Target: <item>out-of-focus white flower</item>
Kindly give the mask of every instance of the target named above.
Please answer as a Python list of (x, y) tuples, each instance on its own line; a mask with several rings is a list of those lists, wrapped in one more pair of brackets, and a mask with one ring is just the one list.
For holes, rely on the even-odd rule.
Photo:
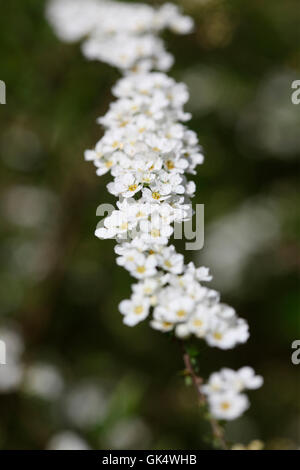
[(208, 399), (211, 413), (216, 419), (225, 420), (232, 420), (236, 419), (242, 415), (246, 410), (249, 406), (249, 402), (247, 396), (243, 394), (237, 394), (230, 392), (226, 392), (222, 394), (215, 394), (211, 395)]
[(58, 207), (55, 195), (47, 189), (33, 186), (19, 185), (15, 185), (7, 189), (3, 194), (1, 200), (1, 208), (3, 214), (9, 222), (27, 228), (42, 228), (47, 225), (49, 218), (49, 212), (53, 213), (53, 219), (57, 215)]
[(12, 392), (18, 388), (22, 381), (24, 372), (24, 369), (21, 356), (23, 352), (24, 347), (23, 340), (20, 334), (15, 330), (10, 328), (6, 328), (2, 327), (0, 330), (0, 339), (5, 346), (5, 356), (6, 364), (0, 364), (0, 393)]
[(106, 438), (106, 444), (108, 448), (117, 449), (143, 449), (150, 445), (150, 441), (151, 437), (150, 431), (147, 425), (141, 419), (135, 418), (129, 419), (124, 419), (117, 422), (108, 432)]
[(227, 368), (223, 368), (220, 372), (211, 374), (208, 384), (202, 387), (204, 393), (210, 394), (211, 393), (229, 391), (240, 392), (246, 389), (255, 389), (260, 387), (263, 383), (263, 378), (260, 376), (256, 376), (254, 370), (250, 367), (244, 367), (236, 371)]
[(218, 419), (232, 420), (240, 416), (249, 406), (249, 402), (247, 396), (241, 392), (247, 389), (257, 389), (263, 384), (263, 380), (261, 376), (256, 376), (254, 370), (250, 367), (244, 367), (236, 371), (224, 367), (220, 372), (211, 374), (208, 382), (201, 387), (202, 391), (207, 397), (211, 414)]
[(280, 232), (280, 224), (277, 205), (275, 200), (264, 198), (251, 199), (235, 210), (214, 222), (207, 228), (206, 247), (199, 257), (203, 263), (210, 265), (213, 269), (215, 274), (215, 281), (221, 290), (237, 290), (243, 280), (243, 275), (249, 259), (276, 241)]
[(0, 393), (5, 393), (15, 391), (19, 386), (22, 380), (23, 376), (23, 369), (22, 365), (14, 363), (9, 363), (0, 366)]
[(24, 343), (22, 338), (20, 334), (17, 330), (7, 327), (0, 327), (0, 339), (4, 342), (6, 347), (6, 351), (7, 361), (14, 362), (18, 361), (23, 353), (24, 347)]
[(234, 347), (239, 343), (245, 343), (249, 337), (249, 328), (247, 322), (243, 319), (238, 318), (234, 318), (229, 320), (214, 318), (211, 324), (210, 330), (206, 338), (209, 345), (218, 347), (222, 349), (230, 349)]
[(172, 245), (164, 248), (161, 253), (159, 257), (159, 262), (160, 264), (165, 270), (174, 274), (179, 274), (183, 271), (183, 267), (184, 259), (182, 254), (180, 254), (176, 253), (175, 247)]
[(58, 398), (61, 394), (63, 390), (64, 386), (64, 382), (62, 376), (59, 371), (56, 367), (50, 364), (42, 363), (36, 363), (38, 364), (33, 364), (28, 367), (25, 372), (24, 383), (24, 387), (27, 392), (45, 399), (49, 399), (49, 400)]
[(84, 439), (77, 434), (71, 431), (62, 431), (62, 432), (55, 434), (49, 441), (47, 445), (47, 450), (90, 450), (89, 446)]
[(290, 95), (292, 94), (291, 85), (295, 79), (295, 75), (292, 69), (283, 68), (265, 76), (259, 85), (256, 94), (248, 106), (243, 108), (243, 111), (237, 124), (237, 137), (242, 140), (243, 146), (246, 145), (254, 150), (248, 153), (255, 158), (260, 158), (271, 157), (279, 159), (289, 159), (298, 157), (300, 142), (299, 128), (300, 120), (298, 106), (291, 103)]
[(156, 67), (162, 70), (166, 70), (172, 65), (173, 59), (171, 55), (166, 52), (162, 42), (156, 34), (163, 29), (168, 28), (179, 34), (185, 34), (191, 31), (193, 27), (193, 22), (191, 18), (183, 16), (175, 5), (168, 4), (158, 8), (136, 3), (124, 4), (119, 2), (103, 0), (52, 0), (49, 4), (47, 10), (48, 19), (54, 27), (58, 36), (65, 41), (76, 41), (81, 38), (85, 38), (82, 49), (85, 56), (89, 59), (97, 59), (125, 70), (136, 67), (142, 70), (148, 70)]
[(181, 339), (185, 339), (189, 337), (191, 334), (190, 330), (188, 326), (188, 324), (184, 323), (182, 324), (180, 324), (176, 325), (175, 329), (175, 333), (177, 337), (177, 338)]
[(96, 425), (102, 422), (106, 414), (108, 405), (106, 395), (103, 389), (96, 383), (88, 382), (77, 385), (68, 392), (64, 400), (65, 406), (65, 412), (70, 422), (79, 427), (85, 428)]
[(129, 326), (133, 326), (144, 320), (148, 316), (150, 304), (148, 297), (142, 297), (137, 295), (133, 295), (130, 300), (124, 300), (119, 304), (120, 311), (124, 316), (124, 323)]

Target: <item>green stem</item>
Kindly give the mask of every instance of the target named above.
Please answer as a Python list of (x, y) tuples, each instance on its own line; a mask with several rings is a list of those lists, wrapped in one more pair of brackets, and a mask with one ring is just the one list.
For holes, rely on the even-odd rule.
[[(194, 386), (197, 392), (199, 403), (202, 406), (207, 405), (207, 401), (206, 396), (202, 393), (201, 386), (203, 382), (203, 379), (197, 375), (193, 367), (191, 359), (187, 351), (183, 348), (184, 352), (183, 353), (183, 359), (185, 366), (187, 372), (191, 378)], [(220, 448), (227, 450), (228, 448), (226, 441), (224, 437), (224, 430), (220, 425), (217, 420), (216, 420), (210, 416), (206, 419), (209, 421), (211, 429), (213, 436), (219, 444)]]

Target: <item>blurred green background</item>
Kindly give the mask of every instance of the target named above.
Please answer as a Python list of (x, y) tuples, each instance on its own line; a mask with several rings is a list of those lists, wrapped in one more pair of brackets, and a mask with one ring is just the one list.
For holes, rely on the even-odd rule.
[[(119, 76), (109, 65), (84, 60), (78, 45), (63, 44), (56, 37), (44, 17), (45, 2), (38, 0), (0, 0), (1, 79), (7, 84), (7, 104), (0, 106), (1, 219), (0, 278), (1, 315), (0, 329), (9, 326), (19, 331), (26, 345), (21, 361), (26, 371), (36, 363), (40, 368), (13, 390), (0, 392), (0, 449), (42, 449), (56, 446), (52, 438), (67, 430), (84, 445), (97, 449), (165, 449), (209, 449), (206, 426), (199, 417), (194, 390), (185, 386), (179, 372), (183, 367), (180, 349), (169, 338), (143, 324), (131, 329), (122, 324), (117, 303), (129, 296), (131, 279), (126, 271), (116, 266), (112, 241), (100, 241), (93, 235), (97, 223), (96, 210), (98, 204), (115, 201), (105, 188), (110, 176), (98, 178), (92, 165), (84, 162), (82, 153), (100, 139), (102, 130), (94, 121), (105, 113), (112, 99), (110, 89)], [(263, 2), (259, 0), (180, 0), (179, 4), (196, 20), (196, 31), (185, 38), (166, 34), (167, 47), (177, 58), (170, 75), (189, 86), (191, 97), (187, 110), (194, 114), (190, 125), (197, 133), (206, 153), (205, 164), (198, 169), (196, 203), (205, 203), (205, 248), (198, 252), (186, 252), (187, 259), (210, 266), (214, 277), (212, 286), (220, 290), (224, 301), (234, 306), (240, 315), (249, 321), (251, 334), (249, 342), (231, 351), (216, 350), (200, 343), (200, 369), (204, 377), (224, 366), (235, 368), (251, 364), (265, 379), (264, 387), (250, 394), (252, 406), (244, 416), (227, 426), (227, 437), (234, 442), (248, 443), (252, 439), (261, 438), (269, 449), (297, 448), (300, 444), (300, 367), (291, 363), (291, 341), (300, 338), (299, 302), (300, 234), (299, 205), (300, 107), (291, 103), (291, 82), (300, 78), (300, 10), (298, 0)], [(42, 374), (47, 364), (52, 374)]]

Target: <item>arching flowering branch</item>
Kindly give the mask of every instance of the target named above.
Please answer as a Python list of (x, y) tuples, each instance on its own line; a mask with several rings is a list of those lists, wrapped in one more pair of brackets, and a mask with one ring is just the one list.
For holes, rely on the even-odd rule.
[[(180, 34), (192, 31), (193, 23), (189, 17), (183, 16), (175, 5), (167, 4), (159, 8), (153, 8), (147, 5), (97, 0), (53, 0), (48, 9), (48, 17), (60, 38), (67, 41), (74, 41), (84, 37), (82, 52), (89, 59), (97, 59), (115, 66), (121, 70), (123, 76), (113, 88), (113, 94), (117, 99), (110, 107), (106, 115), (97, 120), (106, 130), (94, 149), (85, 151), (86, 160), (93, 161), (98, 176), (110, 172), (113, 178), (107, 187), (109, 192), (118, 198), (117, 207), (104, 221), (103, 226), (95, 231), (98, 238), (116, 238), (117, 264), (126, 268), (136, 280), (130, 299), (121, 302), (120, 309), (125, 325), (133, 326), (149, 318), (151, 327), (162, 332), (173, 332), (181, 340), (193, 335), (204, 340), (211, 346), (227, 350), (247, 341), (249, 335), (247, 322), (236, 315), (234, 309), (220, 302), (219, 293), (202, 285), (212, 279), (208, 269), (204, 267), (196, 268), (192, 262), (185, 266), (182, 254), (178, 254), (174, 246), (168, 244), (173, 232), (173, 224), (191, 220), (192, 214), (190, 199), (196, 191), (194, 182), (188, 179), (186, 175), (194, 175), (196, 167), (203, 162), (203, 155), (195, 133), (183, 124), (191, 118), (182, 108), (188, 99), (188, 91), (184, 83), (177, 83), (164, 73), (173, 64), (173, 57), (166, 51), (158, 33), (166, 28)], [(237, 372), (224, 369), (218, 374), (213, 374), (206, 386), (200, 386), (200, 393), (208, 402), (211, 414), (218, 419), (235, 419), (248, 407), (248, 398), (239, 392), (246, 388), (257, 388), (261, 383), (261, 377), (255, 377), (252, 369), (244, 368)]]

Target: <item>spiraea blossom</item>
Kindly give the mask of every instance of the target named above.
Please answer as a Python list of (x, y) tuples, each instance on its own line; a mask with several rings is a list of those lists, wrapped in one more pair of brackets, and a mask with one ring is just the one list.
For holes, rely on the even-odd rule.
[[(196, 268), (193, 263), (185, 264), (183, 257), (169, 241), (173, 234), (175, 223), (182, 223), (192, 219), (191, 199), (196, 191), (195, 183), (190, 179), (204, 159), (196, 134), (184, 124), (192, 117), (183, 110), (189, 96), (186, 84), (176, 82), (165, 73), (173, 63), (173, 58), (166, 50), (158, 34), (165, 28), (180, 34), (188, 33), (194, 28), (192, 19), (183, 15), (175, 5), (166, 4), (156, 9), (148, 5), (98, 0), (52, 0), (48, 8), (48, 17), (59, 37), (67, 42), (83, 39), (82, 51), (86, 58), (100, 60), (121, 69), (122, 77), (113, 88), (112, 92), (116, 99), (111, 105), (106, 115), (97, 119), (104, 129), (104, 134), (94, 148), (85, 152), (85, 159), (94, 163), (98, 176), (111, 172), (112, 179), (106, 189), (117, 198), (116, 208), (96, 231), (96, 236), (102, 239), (111, 238), (116, 240), (116, 263), (125, 268), (135, 280), (130, 298), (122, 301), (119, 307), (124, 323), (130, 327), (148, 319), (152, 328), (164, 332), (172, 332), (182, 340), (192, 335), (207, 342), (211, 346), (227, 350), (247, 341), (249, 335), (247, 321), (238, 317), (234, 309), (220, 302), (220, 294), (206, 285), (212, 278), (207, 267)], [(212, 413), (218, 416), (217, 406), (210, 400)], [(243, 405), (235, 405), (241, 413), (246, 407), (243, 397)]]
[(233, 420), (240, 416), (249, 406), (249, 402), (247, 396), (241, 392), (247, 389), (257, 389), (262, 385), (263, 381), (262, 377), (255, 374), (254, 370), (250, 367), (244, 367), (236, 371), (224, 367), (220, 372), (211, 375), (207, 384), (202, 386), (203, 393), (208, 397), (208, 401), (213, 415), (218, 419)]

